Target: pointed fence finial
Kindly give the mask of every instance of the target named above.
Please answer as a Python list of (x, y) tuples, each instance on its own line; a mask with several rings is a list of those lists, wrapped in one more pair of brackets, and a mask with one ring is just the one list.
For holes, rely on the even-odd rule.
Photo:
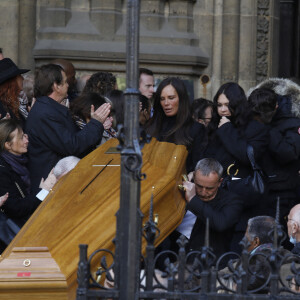
[(150, 206), (149, 217), (149, 221), (153, 221), (153, 193), (151, 193)]
[(280, 227), (280, 198), (278, 195), (277, 199), (276, 208), (276, 224), (274, 230), (274, 237), (273, 244), (274, 248), (277, 248), (278, 246), (278, 230)]
[(205, 247), (209, 247), (209, 218), (206, 218), (206, 222), (205, 235)]
[(276, 221), (277, 225), (280, 224), (280, 198), (278, 195), (277, 199), (276, 208)]

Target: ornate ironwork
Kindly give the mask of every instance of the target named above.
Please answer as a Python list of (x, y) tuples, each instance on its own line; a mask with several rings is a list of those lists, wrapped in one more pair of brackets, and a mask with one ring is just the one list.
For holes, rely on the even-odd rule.
[[(154, 256), (155, 249), (154, 244), (159, 235), (159, 231), (153, 219), (153, 201), (151, 197), (149, 219), (141, 230), (147, 242), (146, 254), (141, 263), (140, 281), (135, 299), (232, 299), (232, 296), (236, 299), (300, 299), (300, 257), (285, 250), (279, 245), (284, 233), (281, 227), (278, 223), (270, 233), (273, 237), (274, 243), (268, 251), (251, 254), (246, 250), (250, 244), (244, 238), (241, 242), (243, 249), (241, 256), (233, 252), (226, 253), (217, 259), (209, 245), (208, 229), (206, 233), (205, 246), (199, 251), (186, 252), (185, 248), (187, 240), (183, 235), (177, 241), (179, 248), (178, 253), (168, 250)], [(101, 272), (108, 275), (106, 281), (110, 282), (110, 289), (105, 285), (97, 283), (88, 269), (91, 260), (99, 251), (105, 251), (113, 256), (112, 252), (102, 249), (94, 252), (88, 260), (86, 256), (87, 245), (81, 245), (78, 273), (79, 284), (76, 298), (82, 300), (91, 297), (113, 298), (122, 299), (120, 292), (114, 285), (113, 273), (114, 267), (113, 263), (108, 267), (102, 257), (101, 264)], [(161, 256), (166, 257), (164, 270), (162, 271), (156, 268), (157, 262)], [(207, 230), (209, 225), (207, 220)], [(95, 288), (102, 289), (96, 291)]]
[(118, 139), (120, 143), (117, 147), (117, 148), (121, 153), (121, 154), (124, 158), (124, 165), (127, 170), (132, 173), (133, 173), (134, 178), (139, 181), (146, 179), (146, 174), (142, 173), (141, 174), (142, 162), (142, 156), (141, 149), (144, 145), (145, 143), (149, 142), (149, 140), (145, 135), (143, 139), (138, 140), (136, 137), (133, 141), (133, 147), (125, 147), (124, 140), (125, 140), (124, 133), (124, 128), (123, 126), (119, 128)]

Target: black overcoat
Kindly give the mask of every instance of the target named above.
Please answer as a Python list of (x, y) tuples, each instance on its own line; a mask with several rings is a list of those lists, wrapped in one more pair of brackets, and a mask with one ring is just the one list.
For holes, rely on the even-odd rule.
[(9, 196), (5, 203), (1, 208), (3, 210), (7, 217), (11, 218), (19, 227), (22, 227), (31, 215), (41, 202), (34, 194), (28, 193), (26, 189), (27, 187), (21, 178), (0, 155), (0, 194), (1, 196), (8, 192)]
[(90, 149), (90, 150), (100, 142), (104, 129), (101, 123), (93, 118), (82, 130), (78, 130), (71, 117), (68, 108), (60, 104), (49, 97), (44, 96), (37, 99), (37, 100), (30, 112), (26, 124), (26, 131), (29, 137), (29, 146), (28, 150), (29, 160), (29, 169), (31, 177), (32, 190), (36, 190), (40, 183), (41, 177), (46, 178), (51, 170), (61, 158), (72, 155), (80, 157)]
[(269, 187), (271, 191), (284, 191), (294, 189), (299, 185), (299, 176), (298, 172), (300, 169), (300, 118), (295, 117), (288, 108), (289, 99), (282, 97), (279, 101), (279, 107), (270, 125), (270, 142), (266, 153), (263, 160), (263, 166), (265, 171), (269, 177)]
[(247, 156), (247, 144), (252, 145), (254, 151), (256, 162), (259, 163), (268, 146), (269, 138), (267, 126), (254, 120), (251, 120), (244, 129), (237, 128), (230, 122), (226, 123), (215, 131), (217, 132), (208, 144), (204, 153), (204, 157), (210, 157), (214, 158), (220, 162), (224, 169), (224, 174), (225, 176), (229, 165), (234, 164), (231, 170), (231, 173), (238, 169), (238, 171), (235, 177), (244, 178), (253, 173), (252, 170), (251, 165)]
[(206, 217), (209, 219), (209, 243), (217, 257), (230, 250), (230, 243), (233, 236), (233, 229), (240, 217), (243, 208), (243, 204), (240, 198), (235, 194), (221, 188), (219, 188), (218, 192), (213, 200), (205, 202), (201, 200), (198, 196), (193, 197), (187, 205), (187, 209), (197, 216), (197, 218), (192, 230), (189, 246), (191, 250), (199, 250), (204, 245), (205, 233)]

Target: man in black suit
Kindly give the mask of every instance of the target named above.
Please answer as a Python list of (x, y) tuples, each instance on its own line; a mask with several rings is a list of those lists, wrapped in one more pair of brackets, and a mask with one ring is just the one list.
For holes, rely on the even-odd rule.
[(67, 77), (62, 67), (54, 64), (49, 64), (43, 66), (36, 71), (35, 78), (34, 93), (37, 100), (30, 111), (26, 125), (26, 131), (29, 137), (29, 168), (31, 179), (31, 184), (34, 192), (38, 188), (41, 178), (45, 178), (58, 161), (64, 157), (72, 155), (81, 157), (96, 146), (101, 140), (104, 129), (103, 125), (110, 112), (111, 105), (107, 103), (102, 105), (95, 112), (92, 104), (91, 109), (91, 120), (82, 130), (78, 130), (67, 108), (60, 103), (67, 97), (68, 88)]
[(243, 208), (243, 204), (240, 198), (234, 194), (221, 187), (223, 168), (219, 162), (211, 158), (204, 158), (197, 163), (193, 176), (193, 181), (185, 181), (183, 185), (185, 189), (185, 196), (187, 203), (186, 209), (197, 217), (190, 234), (189, 243), (190, 250), (199, 250), (204, 245), (205, 233), (206, 219), (209, 218), (209, 233), (210, 247), (212, 247), (217, 257), (230, 250), (230, 242), (232, 238), (234, 225), (238, 222)]

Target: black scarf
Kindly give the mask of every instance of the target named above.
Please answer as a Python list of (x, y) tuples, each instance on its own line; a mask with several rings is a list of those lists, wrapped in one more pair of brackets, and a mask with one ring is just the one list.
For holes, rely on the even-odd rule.
[(170, 135), (170, 131), (175, 127), (176, 123), (176, 117), (178, 116), (174, 116), (170, 117), (165, 117), (165, 118), (163, 122), (161, 130), (158, 137), (156, 138), (160, 141), (163, 141), (175, 143), (175, 140), (174, 133)]
[(24, 183), (25, 183), (27, 187), (26, 190), (29, 195), (30, 191), (30, 184), (31, 186), (30, 179), (30, 175), (26, 165), (28, 161), (28, 158), (24, 155), (15, 155), (7, 151), (3, 151), (1, 154), (2, 157), (21, 178)]

